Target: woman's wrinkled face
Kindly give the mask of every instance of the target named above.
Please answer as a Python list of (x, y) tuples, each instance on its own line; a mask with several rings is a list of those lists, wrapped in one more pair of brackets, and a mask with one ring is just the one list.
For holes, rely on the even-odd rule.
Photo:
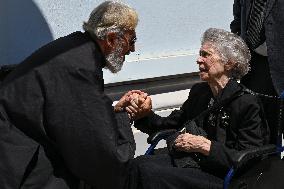
[(220, 79), (225, 73), (224, 63), (223, 63), (219, 54), (212, 44), (209, 42), (205, 42), (201, 47), (199, 52), (199, 56), (197, 60), (197, 64), (199, 65), (199, 69), (200, 73), (199, 73), (201, 80), (209, 82), (212, 81), (216, 81)]

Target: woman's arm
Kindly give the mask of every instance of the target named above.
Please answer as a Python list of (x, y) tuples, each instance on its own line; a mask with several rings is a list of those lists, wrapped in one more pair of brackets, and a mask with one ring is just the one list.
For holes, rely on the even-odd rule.
[(188, 111), (191, 112), (191, 110), (195, 110), (196, 109), (195, 104), (196, 98), (197, 98), (202, 94), (200, 90), (200, 86), (203, 87), (203, 85), (197, 84), (192, 87), (187, 100), (184, 102), (180, 109), (181, 110), (176, 110), (172, 112), (169, 116), (165, 117), (162, 117), (158, 115), (153, 112), (149, 113), (147, 116), (142, 118), (135, 121), (135, 127), (143, 132), (144, 132), (148, 134), (162, 130), (167, 129), (179, 129), (183, 124), (183, 123), (189, 119), (189, 115)]
[(179, 151), (190, 152), (198, 152), (206, 156), (208, 156), (210, 151), (211, 145), (211, 141), (206, 138), (202, 136), (193, 135), (189, 133), (184, 133), (186, 134), (180, 134), (176, 139), (174, 145), (175, 145), (175, 149)]
[[(237, 106), (233, 106), (234, 109), (231, 114), (231, 118), (235, 118), (232, 126), (231, 131), (235, 134), (234, 139), (229, 135), (225, 136), (227, 137), (225, 144), (217, 141), (211, 141), (211, 146), (209, 154), (206, 158), (206, 162), (210, 165), (217, 168), (229, 169), (232, 165), (232, 161), (236, 154), (240, 151), (257, 147), (264, 145), (263, 128), (264, 127), (263, 122), (260, 116), (260, 112), (261, 110), (256, 98), (253, 96), (248, 94), (244, 95), (234, 103)], [(239, 122), (235, 121), (239, 119)]]

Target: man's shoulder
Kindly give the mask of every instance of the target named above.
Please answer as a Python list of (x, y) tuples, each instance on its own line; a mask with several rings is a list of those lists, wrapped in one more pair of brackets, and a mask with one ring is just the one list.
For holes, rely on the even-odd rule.
[[(92, 56), (91, 50), (88, 47), (89, 42), (91, 42), (90, 38), (84, 33), (80, 32), (75, 32), (65, 36), (57, 39), (43, 46), (37, 50), (32, 54), (25, 60), (22, 62), (25, 64), (36, 64), (37, 67), (48, 62), (52, 62), (57, 60), (60, 59), (59, 63), (60, 62), (64, 63), (65, 62), (69, 64), (72, 63), (69, 61), (74, 61), (81, 57), (81, 61), (85, 60), (84, 59)], [(68, 62), (64, 61), (68, 59)]]
[(78, 47), (90, 41), (90, 39), (84, 33), (80, 32), (75, 32), (70, 34), (59, 38), (47, 44), (38, 50), (38, 51), (51, 52), (55, 54), (61, 54), (70, 50)]
[(43, 63), (49, 61), (53, 58), (70, 51), (70, 50), (82, 45), (80, 44), (87, 43), (87, 39), (82, 32), (75, 32), (63, 37), (58, 38), (46, 44), (39, 48), (23, 61), (22, 63), (27, 62), (31, 63), (36, 62), (36, 64), (41, 63)]
[[(20, 75), (34, 74), (32, 70), (36, 70), (42, 73), (47, 72), (45, 73), (51, 72), (54, 74), (60, 68), (64, 69), (69, 68), (79, 68), (84, 66), (88, 68), (93, 66), (93, 55), (88, 45), (84, 45), (85, 43), (89, 43), (90, 39), (85, 33), (79, 32), (75, 32), (65, 36), (57, 39), (43, 46), (37, 50), (33, 53), (17, 66), (11, 74), (10, 78), (17, 77)], [(81, 62), (86, 62), (89, 64), (84, 64)], [(52, 67), (50, 71), (47, 70)]]
[(89, 40), (86, 34), (87, 33), (79, 32), (81, 31), (77, 31), (72, 33), (71, 33), (65, 36), (60, 37), (56, 39), (50, 43), (48, 44), (54, 44), (52, 43), (56, 44), (65, 43), (69, 41), (75, 43), (81, 43), (85, 41), (88, 41)]

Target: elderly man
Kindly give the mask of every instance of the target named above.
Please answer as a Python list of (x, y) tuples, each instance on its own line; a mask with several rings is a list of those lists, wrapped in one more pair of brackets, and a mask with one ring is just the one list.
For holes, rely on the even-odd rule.
[(127, 113), (123, 111), (130, 102), (126, 94), (113, 109), (110, 99), (103, 92), (103, 75), (102, 68), (106, 68), (115, 73), (121, 69), (126, 55), (135, 50), (135, 30), (138, 20), (135, 10), (121, 3), (106, 1), (93, 10), (88, 21), (82, 26), (86, 32), (76, 32), (56, 40), (39, 49), (18, 66), (3, 82), (0, 94), (0, 111), (1, 115), (0, 126), (0, 188), (6, 189), (17, 188), (44, 188), (57, 189), (78, 188), (81, 180), (91, 186), (104, 189), (123, 188), (126, 176), (128, 160), (134, 158), (135, 144)]

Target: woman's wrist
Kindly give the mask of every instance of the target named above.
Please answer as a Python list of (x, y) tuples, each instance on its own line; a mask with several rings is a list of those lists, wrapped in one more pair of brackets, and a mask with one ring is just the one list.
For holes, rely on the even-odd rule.
[(201, 145), (200, 152), (201, 153), (207, 156), (209, 155), (211, 146), (211, 141), (204, 137), (201, 138), (203, 138), (202, 142), (203, 141)]

